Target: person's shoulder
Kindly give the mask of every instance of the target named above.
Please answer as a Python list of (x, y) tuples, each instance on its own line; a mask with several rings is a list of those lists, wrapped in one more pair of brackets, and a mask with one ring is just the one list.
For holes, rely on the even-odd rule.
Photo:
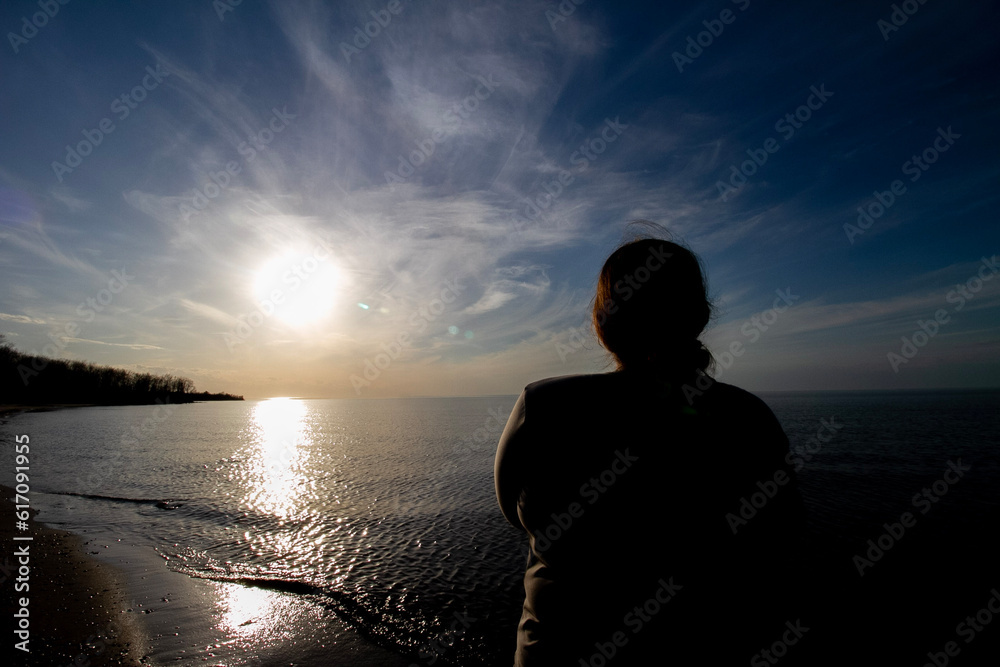
[(713, 400), (718, 401), (724, 401), (758, 408), (765, 408), (769, 411), (771, 410), (764, 401), (756, 395), (748, 391), (737, 386), (721, 382), (714, 381), (710, 390), (705, 394)]
[(725, 411), (738, 419), (742, 418), (761, 419), (777, 425), (778, 421), (769, 405), (758, 396), (737, 386), (715, 381), (710, 389), (706, 391), (704, 397), (712, 408), (720, 412)]
[(620, 381), (620, 373), (601, 373), (599, 374), (581, 374), (558, 376), (546, 378), (532, 382), (525, 387), (525, 394), (537, 396), (542, 395), (568, 394), (592, 391), (597, 388), (613, 386)]
[(539, 409), (552, 414), (562, 414), (567, 411), (571, 412), (592, 409), (621, 393), (622, 380), (618, 372), (611, 373), (567, 375), (546, 378), (532, 382), (526, 386), (522, 395), (525, 408), (537, 414)]

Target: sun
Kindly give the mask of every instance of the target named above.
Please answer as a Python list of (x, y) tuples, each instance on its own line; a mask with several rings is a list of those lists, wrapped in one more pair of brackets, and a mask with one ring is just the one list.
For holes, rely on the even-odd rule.
[(302, 328), (322, 322), (330, 316), (337, 301), (337, 297), (342, 288), (343, 279), (332, 255), (328, 250), (319, 246), (311, 250), (289, 250), (266, 261), (256, 273), (253, 286), (254, 297), (259, 303), (269, 302), (273, 307), (273, 318), (293, 328)]

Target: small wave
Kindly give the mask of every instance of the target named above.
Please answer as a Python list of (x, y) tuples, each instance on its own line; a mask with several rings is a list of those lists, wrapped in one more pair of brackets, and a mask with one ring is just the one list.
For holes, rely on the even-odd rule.
[[(401, 655), (416, 659), (420, 651), (437, 634), (429, 633), (429, 628), (410, 619), (395, 618), (383, 609), (370, 609), (349, 592), (301, 579), (293, 579), (265, 572), (238, 571), (250, 567), (229, 563), (224, 565), (209, 558), (199, 565), (172, 561), (172, 569), (196, 578), (253, 587), (305, 597), (331, 611), (368, 639)], [(439, 665), (453, 665), (452, 661), (438, 660)]]
[(121, 497), (71, 492), (48, 492), (52, 495), (59, 495), (76, 497), (113, 502), (137, 504), (147, 504), (154, 505), (163, 509), (170, 510), (178, 508), (181, 504), (172, 500), (150, 499)]

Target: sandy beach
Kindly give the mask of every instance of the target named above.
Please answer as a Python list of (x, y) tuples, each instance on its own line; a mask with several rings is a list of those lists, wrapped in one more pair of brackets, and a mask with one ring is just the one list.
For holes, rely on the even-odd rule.
[[(87, 556), (81, 539), (73, 534), (51, 529), (34, 520), (34, 512), (27, 531), (15, 530), (14, 490), (2, 485), (3, 502), (0, 506), (0, 540), (4, 544), (1, 572), (4, 617), (11, 624), (23, 598), (28, 599), (29, 627), (27, 653), (10, 646), (4, 653), (15, 657), (15, 664), (44, 666), (78, 664), (140, 665), (140, 644), (135, 624), (127, 611), (123, 573)], [(28, 545), (29, 560), (27, 582), (19, 581), (19, 557), (14, 554)], [(31, 535), (32, 541), (14, 541), (15, 532), (18, 536)], [(27, 590), (14, 591), (19, 583), (28, 585)], [(10, 644), (20, 643), (21, 638), (11, 639), (8, 634)]]
[[(14, 631), (19, 621), (14, 617), (27, 597), (28, 620), (27, 653), (14, 646), (23, 640), (12, 633), (2, 654), (13, 656), (17, 665), (114, 665), (204, 664), (215, 665), (274, 664), (404, 667), (412, 661), (378, 645), (372, 638), (345, 623), (321, 602), (285, 592), (233, 582), (202, 579), (175, 571), (156, 550), (128, 542), (101, 525), (73, 526), (73, 532), (58, 529), (62, 524), (43, 509), (45, 494), (32, 486), (28, 496), (32, 507), (26, 530), (18, 528), (14, 489), (0, 484), (4, 501), (0, 507), (0, 574), (4, 614)], [(75, 405), (4, 406), (0, 406), (0, 423), (8, 423), (19, 414), (57, 410)], [(19, 583), (19, 550), (28, 545), (28, 581)], [(57, 529), (40, 520), (55, 521)], [(29, 535), (31, 540), (14, 540)]]
[[(290, 594), (234, 583), (198, 579), (173, 571), (152, 551), (100, 537), (84, 538), (31, 521), (29, 531), (32, 535), (29, 604), (30, 634), (28, 654), (11, 648), (3, 653), (15, 656), (14, 664), (33, 666), (93, 665), (126, 666), (176, 664), (194, 664), (215, 666), (275, 664), (296, 665), (351, 665), (357, 667), (406, 667), (412, 661), (378, 646), (328, 613), (322, 606)], [(22, 594), (13, 591), (17, 565), (12, 546), (15, 521), (12, 502), (3, 502), (3, 529), (0, 536), (5, 546), (1, 571), (8, 577), (3, 587), (4, 618), (12, 619)], [(10, 487), (2, 487), (5, 500), (14, 496)]]
[[(197, 664), (220, 665), (245, 664), (346, 665), (365, 667), (404, 667), (412, 662), (396, 653), (381, 648), (329, 614), (322, 606), (285, 593), (239, 584), (198, 579), (170, 570), (154, 552), (101, 536), (84, 537), (48, 527), (32, 519), (28, 531), (15, 530), (14, 490), (4, 485), (0, 537), (4, 545), (1, 569), (4, 617), (10, 620), (19, 607), (19, 598), (29, 595), (29, 653), (11, 647), (3, 653), (14, 656), (18, 665), (42, 666), (83, 665), (131, 666), (157, 664)], [(14, 553), (23, 543), (12, 540), (15, 535), (31, 535), (30, 550), (29, 590), (25, 593), (15, 592), (18, 563)]]

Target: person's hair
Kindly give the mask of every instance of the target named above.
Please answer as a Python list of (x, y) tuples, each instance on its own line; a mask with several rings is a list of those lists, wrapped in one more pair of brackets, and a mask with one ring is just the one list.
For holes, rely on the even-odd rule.
[(593, 311), (593, 324), (599, 341), (613, 356), (619, 369), (642, 369), (669, 376), (689, 376), (707, 369), (713, 362), (712, 354), (700, 343), (699, 337), (712, 316), (712, 305), (707, 295), (705, 278), (699, 258), (689, 249), (671, 241), (658, 238), (644, 237), (623, 244), (615, 250), (605, 262), (598, 281)]

